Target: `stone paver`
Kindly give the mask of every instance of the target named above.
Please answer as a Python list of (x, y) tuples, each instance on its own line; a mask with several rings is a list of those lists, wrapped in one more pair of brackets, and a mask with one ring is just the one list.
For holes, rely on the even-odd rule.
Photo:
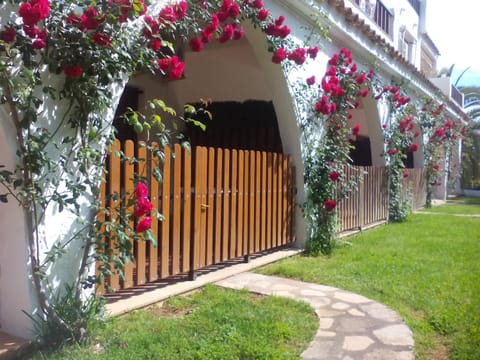
[(400, 318), (396, 312), (381, 304), (362, 296), (337, 288), (276, 277), (245, 272), (217, 282), (219, 286), (236, 289), (241, 289), (245, 288), (253, 292), (268, 295), (284, 296), (309, 303), (314, 309), (320, 321), (319, 328), (314, 338), (307, 349), (301, 355), (302, 360), (332, 360), (336, 359), (347, 360), (414, 360), (413, 347), (414, 343), (412, 333)]

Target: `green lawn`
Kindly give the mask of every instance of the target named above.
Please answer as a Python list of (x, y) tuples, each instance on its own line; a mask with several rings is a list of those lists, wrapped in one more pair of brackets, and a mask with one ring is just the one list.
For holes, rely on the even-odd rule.
[(464, 200), (434, 208), (435, 214), (413, 214), (406, 223), (383, 226), (349, 238), (353, 245), (336, 250), (333, 256), (314, 258), (298, 256), (273, 264), (260, 270), (261, 272), (344, 288), (361, 294), (386, 304), (400, 313), (414, 333), (416, 344), (416, 359), (424, 360), (449, 358), (471, 360), (480, 359), (480, 217), (459, 217), (441, 213), (455, 213), (480, 214), (480, 206), (466, 205)]
[(445, 205), (433, 207), (428, 209), (424, 209), (420, 212), (434, 213), (449, 214), (476, 215), (480, 216), (480, 198), (466, 197), (461, 197), (448, 201)]
[(93, 336), (90, 342), (81, 346), (68, 346), (52, 354), (35, 353), (32, 359), (143, 359), (209, 359), (298, 359), (302, 351), (308, 346), (318, 327), (318, 319), (310, 306), (304, 303), (278, 297), (268, 297), (250, 294), (246, 291), (226, 290), (210, 285), (200, 291), (185, 297), (180, 296), (172, 298), (161, 307), (154, 306), (117, 318), (111, 319), (93, 331)]

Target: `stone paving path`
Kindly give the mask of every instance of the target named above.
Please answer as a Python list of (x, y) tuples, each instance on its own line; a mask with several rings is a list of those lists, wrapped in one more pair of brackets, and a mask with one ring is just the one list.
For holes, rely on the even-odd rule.
[(316, 359), (369, 360), (414, 360), (413, 349), (414, 341), (410, 330), (400, 318), (396, 312), (381, 304), (360, 295), (345, 291), (337, 288), (248, 272), (244, 272), (220, 281), (215, 284), (224, 287), (238, 289), (246, 288), (253, 292), (261, 294), (283, 296), (307, 302), (313, 307), (320, 321), (319, 329), (309, 346), (301, 355), (301, 359), (310, 360)]

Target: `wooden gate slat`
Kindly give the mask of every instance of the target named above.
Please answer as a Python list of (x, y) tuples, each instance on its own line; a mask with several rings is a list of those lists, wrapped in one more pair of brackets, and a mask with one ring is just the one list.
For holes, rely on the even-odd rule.
[[(261, 152), (261, 205), (260, 216), (261, 240), (260, 238), (261, 244), (261, 250), (267, 249), (267, 243), (266, 239), (267, 229), (266, 231), (267, 225), (267, 211), (266, 213), (267, 203), (267, 153), (265, 152)], [(262, 139), (265, 135), (264, 133)]]
[(222, 241), (222, 260), (228, 260), (229, 250), (229, 237), (230, 233), (229, 226), (229, 216), (230, 206), (229, 202), (230, 196), (229, 192), (230, 186), (230, 175), (229, 171), (230, 167), (230, 149), (224, 149), (224, 176), (222, 200), (223, 204), (223, 213), (222, 220), (223, 224), (222, 226), (223, 230)]
[(255, 213), (255, 165), (256, 167), (255, 160), (255, 151), (249, 151), (249, 167), (250, 171), (249, 178), (249, 206), (248, 204), (249, 210), (249, 238), (248, 251), (247, 256), (255, 252), (255, 222), (256, 218)]
[[(154, 216), (152, 216), (152, 221), (151, 230), (153, 238), (158, 242), (155, 246), (152, 242), (148, 242), (148, 252), (149, 256), (148, 261), (148, 281), (152, 282), (158, 279), (158, 243), (159, 233), (158, 231), (159, 223), (158, 219)], [(160, 211), (159, 206), (159, 184), (157, 179), (154, 175), (153, 171), (150, 171), (150, 200), (152, 204), (154, 211)], [(151, 169), (157, 168), (159, 167), (159, 163), (158, 159), (153, 155), (150, 160), (150, 165)], [(152, 147), (158, 150), (158, 144), (153, 142)]]
[(198, 253), (195, 258), (197, 259), (198, 267), (195, 267), (195, 270), (206, 265), (206, 211), (207, 185), (205, 171), (207, 168), (207, 147), (196, 147), (196, 165), (195, 178), (196, 184), (195, 188), (196, 194), (195, 203), (196, 219), (199, 223), (195, 225), (196, 232), (195, 243), (195, 253)]
[(261, 226), (260, 222), (261, 216), (261, 164), (262, 166), (261, 159), (261, 152), (255, 150), (255, 181), (254, 179), (255, 185), (255, 218), (255, 252), (262, 250), (261, 241)]
[[(110, 186), (109, 190), (110, 198), (109, 200), (110, 204), (109, 208), (110, 214), (110, 221), (115, 222), (117, 218), (116, 212), (120, 203), (120, 190), (121, 192), (120, 183), (120, 159), (117, 155), (110, 156), (110, 161), (108, 175), (108, 181)], [(120, 289), (120, 280), (119, 276), (116, 272), (116, 269), (112, 269), (112, 275), (109, 276), (109, 285), (113, 291)], [(116, 250), (115, 238), (113, 237), (109, 242), (109, 246), (114, 255), (118, 255), (118, 250)], [(112, 155), (121, 150), (120, 149), (120, 141), (115, 141), (111, 149)]]
[(181, 148), (180, 144), (175, 144), (174, 147), (173, 165), (174, 170), (173, 177), (173, 203), (172, 222), (171, 260), (172, 266), (171, 275), (177, 275), (180, 271), (180, 265), (181, 221), (181, 189), (182, 181), (181, 177), (182, 163)]
[(249, 254), (249, 234), (250, 236), (249, 227), (249, 196), (250, 192), (249, 183), (250, 173), (249, 160), (249, 155), (248, 151), (244, 151), (244, 184), (243, 218), (243, 226), (242, 224), (243, 230), (243, 255), (245, 256)]
[(273, 218), (272, 213), (273, 215), (273, 176), (274, 164), (273, 153), (267, 153), (267, 189), (266, 193), (267, 197), (266, 210), (267, 210), (266, 229), (266, 236), (267, 248), (272, 248), (272, 238)]
[(230, 198), (231, 196), (230, 225), (230, 253), (229, 255), (230, 259), (234, 259), (237, 255), (237, 203), (238, 181), (238, 177), (237, 173), (238, 169), (238, 155), (237, 150), (231, 150), (231, 191)]
[(237, 211), (237, 256), (241, 256), (245, 255), (245, 252), (243, 244), (244, 232), (244, 184), (245, 176), (244, 169), (245, 171), (244, 151), (240, 150), (238, 153), (238, 188)]
[[(136, 284), (139, 285), (146, 283), (146, 244), (144, 240), (138, 240), (137, 243), (137, 254), (136, 271), (137, 275), (136, 280)], [(146, 177), (147, 175), (147, 153), (145, 143), (140, 142), (137, 151), (137, 156), (136, 156), (139, 161), (137, 164), (137, 172), (141, 178)]]
[(185, 272), (190, 271), (190, 250), (191, 228), (192, 215), (191, 208), (191, 186), (192, 182), (191, 175), (192, 169), (191, 152), (187, 149), (183, 149), (183, 215), (182, 219), (183, 223), (182, 235), (182, 271)]
[(207, 219), (207, 232), (206, 239), (207, 237), (206, 254), (206, 264), (209, 265), (214, 262), (214, 214), (215, 216), (214, 210), (215, 186), (215, 148), (208, 148), (208, 159), (207, 188), (207, 201), (206, 205)]
[[(133, 163), (129, 161), (125, 161), (123, 164), (124, 170), (123, 178), (124, 186), (124, 205), (128, 214), (133, 214), (133, 206), (127, 206), (132, 197), (134, 193), (134, 167)], [(133, 262), (126, 262), (124, 269), (124, 279), (123, 288), (128, 288), (133, 286), (134, 284), (133, 280), (134, 264)], [(134, 148), (134, 144), (132, 140), (127, 140), (124, 145), (124, 153), (127, 158), (131, 158), (135, 155)], [(134, 245), (131, 235), (129, 240), (131, 248), (133, 255), (133, 251)], [(134, 225), (133, 218), (129, 221), (129, 225), (132, 229)]]
[(164, 278), (169, 276), (170, 234), (170, 204), (171, 182), (171, 151), (170, 147), (166, 146), (164, 148), (164, 156), (162, 184), (161, 189), (161, 208), (163, 219), (161, 223), (161, 237), (159, 241), (160, 259), (160, 277)]
[(215, 198), (215, 230), (214, 253), (214, 259), (215, 263), (219, 263), (221, 260), (221, 250), (222, 228), (222, 196), (221, 192), (223, 181), (223, 153), (222, 149), (217, 149), (216, 154), (216, 166), (217, 170), (216, 172), (215, 187), (216, 191)]

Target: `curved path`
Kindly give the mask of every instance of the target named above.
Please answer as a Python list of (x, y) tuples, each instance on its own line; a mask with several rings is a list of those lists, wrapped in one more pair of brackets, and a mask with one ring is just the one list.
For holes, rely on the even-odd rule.
[(271, 276), (267, 276), (248, 272), (244, 272), (217, 282), (219, 286), (236, 289), (245, 288), (253, 292), (261, 294), (283, 296), (307, 302), (313, 307), (320, 321), (320, 326), (314, 338), (307, 349), (301, 355), (301, 359), (356, 360), (414, 360), (413, 349), (414, 341), (410, 330), (400, 318), (396, 312), (381, 304), (362, 296), (337, 288)]

